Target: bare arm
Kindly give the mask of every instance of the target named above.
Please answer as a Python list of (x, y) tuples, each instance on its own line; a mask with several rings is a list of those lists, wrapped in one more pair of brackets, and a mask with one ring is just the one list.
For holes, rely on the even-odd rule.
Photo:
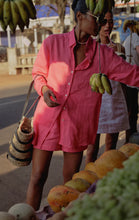
[(136, 50), (139, 56), (139, 44), (137, 47), (136, 45)]

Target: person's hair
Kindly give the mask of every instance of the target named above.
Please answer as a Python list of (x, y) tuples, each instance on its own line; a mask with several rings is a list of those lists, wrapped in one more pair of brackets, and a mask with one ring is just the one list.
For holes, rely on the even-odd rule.
[(88, 11), (88, 9), (86, 5), (85, 0), (73, 0), (72, 6), (72, 10), (74, 11), (75, 20), (77, 23), (76, 13), (79, 11), (84, 14)]

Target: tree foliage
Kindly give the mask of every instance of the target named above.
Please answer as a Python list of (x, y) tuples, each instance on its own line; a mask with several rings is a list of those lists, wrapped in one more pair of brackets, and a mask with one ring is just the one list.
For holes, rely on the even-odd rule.
[(71, 0), (34, 0), (36, 6), (37, 5), (46, 5), (51, 9), (55, 11), (59, 16), (60, 22), (60, 24), (63, 28), (64, 30), (64, 20), (65, 16), (66, 6), (70, 6), (70, 4)]

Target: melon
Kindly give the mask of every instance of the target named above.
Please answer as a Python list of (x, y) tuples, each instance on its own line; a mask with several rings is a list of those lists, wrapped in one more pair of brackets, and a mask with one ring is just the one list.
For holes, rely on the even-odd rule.
[(63, 185), (58, 185), (54, 187), (49, 191), (47, 198), (48, 203), (53, 211), (57, 213), (58, 212), (60, 212), (62, 208), (67, 206), (70, 202), (77, 199), (80, 193), (79, 191), (70, 187)]
[(74, 178), (76, 179), (72, 179), (65, 183), (65, 186), (68, 186), (77, 190), (80, 192), (84, 192), (89, 188), (91, 184), (86, 180), (81, 178)]
[(129, 158), (122, 152), (118, 150), (114, 149), (112, 150), (110, 150), (105, 152), (95, 161), (95, 165), (96, 173), (99, 178), (103, 178), (107, 173), (111, 171), (115, 168), (123, 168), (123, 162)]
[(37, 218), (35, 212), (35, 211), (31, 206), (25, 203), (18, 203), (14, 205), (8, 210), (8, 214), (9, 213), (14, 216), (15, 216), (15, 219), (18, 220), (36, 220)]
[(95, 175), (97, 174), (93, 172), (88, 170), (82, 170), (78, 172), (73, 175), (72, 179), (80, 178), (84, 179), (90, 183), (91, 184), (92, 184), (98, 180), (99, 179), (97, 175)]
[(138, 151), (139, 149), (139, 145), (132, 143), (128, 143), (124, 145), (119, 148), (119, 152), (120, 151), (126, 154), (128, 157), (132, 155)]
[(1, 211), (0, 212), (0, 220), (16, 220), (14, 216), (7, 212)]

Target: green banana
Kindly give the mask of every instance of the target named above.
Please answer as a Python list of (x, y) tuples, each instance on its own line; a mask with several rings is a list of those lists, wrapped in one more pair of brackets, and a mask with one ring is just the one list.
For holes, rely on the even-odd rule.
[(89, 10), (89, 0), (84, 1), (86, 2), (86, 5)]
[(3, 20), (6, 26), (9, 24), (12, 19), (11, 12), (10, 0), (6, 0), (4, 1), (3, 10)]
[(12, 33), (15, 33), (16, 27), (13, 23), (14, 22), (10, 21), (9, 26)]
[(96, 3), (96, 6), (94, 10), (94, 15), (98, 15), (99, 13), (99, 6), (100, 8), (99, 3), (100, 0)]
[(29, 18), (27, 9), (24, 3), (20, 0), (15, 0), (15, 2), (17, 6), (22, 19), (24, 23), (24, 26), (25, 24), (28, 28), (29, 22)]
[(3, 19), (3, 10), (4, 0), (0, 0), (0, 19)]
[(94, 8), (95, 10), (95, 0), (89, 0), (89, 9), (93, 14)]
[(22, 1), (25, 5), (28, 11), (29, 17), (32, 19), (36, 19), (36, 10), (33, 4), (32, 0), (21, 0), (21, 3)]
[(101, 79), (102, 84), (106, 92), (110, 95), (112, 95), (112, 89), (110, 81), (106, 75), (104, 74), (102, 74)]
[(11, 6), (11, 10), (12, 18), (12, 22), (15, 27), (15, 29), (17, 25), (20, 19), (21, 19), (18, 8), (14, 1), (15, 0), (13, 0), (10, 2)]
[(3, 20), (0, 20), (0, 24), (3, 30), (6, 31), (7, 27), (7, 24), (6, 26)]
[(99, 15), (100, 15), (104, 12), (105, 4), (105, 0), (99, 0)]
[(107, 0), (108, 7), (108, 11), (111, 11), (112, 9), (112, 0)]
[(18, 25), (22, 33), (24, 31), (25, 25), (23, 21), (22, 20), (21, 18), (18, 23)]

